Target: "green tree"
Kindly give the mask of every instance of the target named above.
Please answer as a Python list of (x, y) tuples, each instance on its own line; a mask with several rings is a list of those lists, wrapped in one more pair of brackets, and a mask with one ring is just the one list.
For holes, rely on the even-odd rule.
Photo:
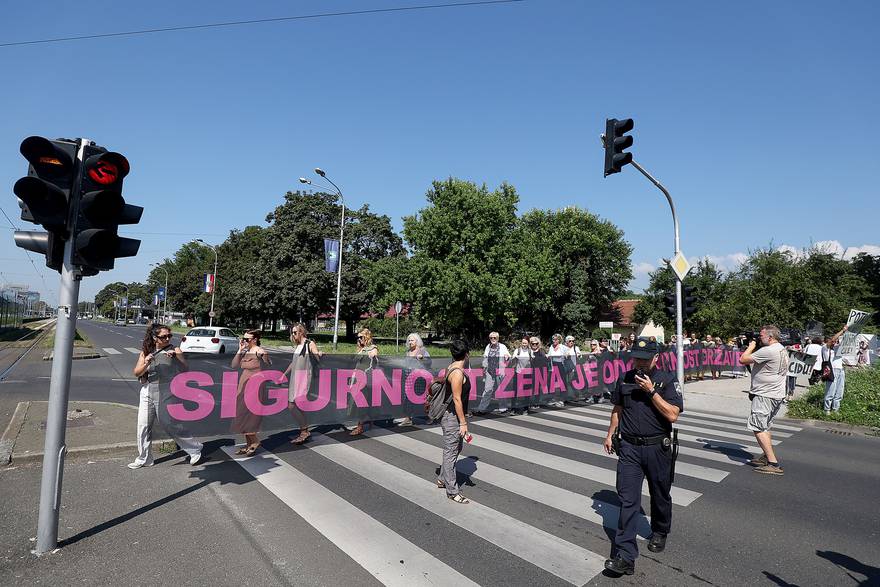
[(873, 317), (873, 323), (876, 327), (880, 327), (880, 255), (873, 256), (866, 253), (860, 253), (852, 259), (851, 263), (854, 273), (863, 279), (867, 286), (867, 291), (864, 297), (865, 301), (875, 313)]

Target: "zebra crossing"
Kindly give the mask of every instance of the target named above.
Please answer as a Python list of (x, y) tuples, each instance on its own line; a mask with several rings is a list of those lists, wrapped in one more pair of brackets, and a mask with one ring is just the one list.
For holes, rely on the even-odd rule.
[(124, 347), (121, 351), (115, 348), (111, 347), (102, 347), (103, 352), (107, 355), (119, 355), (124, 354), (123, 351), (136, 355), (140, 354), (141, 350), (137, 348), (131, 347)]
[[(261, 449), (252, 457), (236, 458), (233, 447), (223, 448), (232, 460), (338, 550), (384, 585), (477, 585), (498, 582), (495, 565), (510, 567), (510, 560), (520, 561), (522, 577), (541, 584), (584, 585), (600, 574), (611, 546), (606, 535), (617, 527), (619, 512), (615, 489), (615, 457), (606, 455), (601, 444), (607, 431), (609, 406), (601, 405), (541, 411), (532, 415), (477, 419), (469, 423), (474, 443), (466, 445), (456, 466), (471, 504), (461, 506), (447, 499), (444, 491), (433, 484), (442, 452), (439, 426), (369, 430), (360, 438), (315, 433), (307, 445), (294, 449), (286, 442), (270, 450)], [(742, 421), (737, 428), (735, 418), (689, 412), (676, 423), (681, 444), (672, 495), (676, 516), (686, 516), (688, 507), (741, 468), (758, 449)], [(475, 552), (494, 552), (478, 565), (458, 565), (436, 549), (437, 542), (449, 538), (408, 527), (405, 532), (386, 519), (386, 508), (394, 502), (399, 509), (415, 510), (449, 533), (466, 535)], [(642, 541), (651, 535), (649, 517), (641, 514), (637, 534)], [(797, 426), (781, 425), (779, 434), (781, 442), (800, 431)], [(362, 496), (378, 494), (383, 507)], [(330, 470), (347, 481), (344, 486), (326, 471)], [(647, 496), (643, 501), (643, 511), (650, 513)], [(352, 500), (351, 485), (360, 489)]]

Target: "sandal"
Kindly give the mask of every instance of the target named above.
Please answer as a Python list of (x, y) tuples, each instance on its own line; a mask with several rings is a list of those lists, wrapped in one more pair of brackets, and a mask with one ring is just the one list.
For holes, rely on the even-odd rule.
[(254, 445), (247, 447), (247, 448), (243, 454), (246, 456), (253, 456), (260, 447), (260, 445)]
[(236, 450), (234, 454), (237, 455), (241, 455), (245, 454), (248, 448), (247, 445)]
[(306, 442), (312, 434), (308, 430), (304, 430), (294, 439), (290, 442), (295, 445), (300, 445)]
[(357, 436), (363, 434), (364, 430), (364, 426), (362, 424), (358, 424), (354, 429), (349, 432), (350, 437), (351, 436)]
[(446, 487), (445, 483), (441, 480), (437, 479), (436, 484), (437, 488), (445, 489)]
[(451, 495), (446, 496), (457, 503), (462, 504), (466, 504), (470, 503), (470, 501), (460, 493), (459, 494)]

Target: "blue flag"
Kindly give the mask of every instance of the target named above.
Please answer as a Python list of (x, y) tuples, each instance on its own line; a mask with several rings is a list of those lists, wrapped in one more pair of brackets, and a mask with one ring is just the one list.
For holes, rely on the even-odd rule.
[(337, 240), (324, 238), (325, 258), (325, 270), (328, 272), (334, 273), (338, 270), (339, 254), (339, 241)]
[(161, 286), (159, 286), (157, 296), (160, 301), (164, 301), (165, 299), (166, 292), (165, 291), (165, 287)]

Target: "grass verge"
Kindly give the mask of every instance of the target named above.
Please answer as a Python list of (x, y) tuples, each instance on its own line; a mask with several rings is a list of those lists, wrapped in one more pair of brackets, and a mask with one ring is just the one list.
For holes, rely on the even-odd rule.
[(838, 422), (880, 429), (880, 364), (865, 369), (847, 368), (844, 395), (839, 412), (826, 416), (823, 409), (825, 389), (822, 383), (811, 386), (805, 395), (788, 403), (787, 417)]
[[(93, 347), (88, 338), (84, 336), (77, 330), (75, 333), (74, 342), (74, 347), (93, 348)], [(48, 349), (53, 349), (55, 341), (55, 330), (53, 329), (52, 333), (44, 340), (44, 346)]]

